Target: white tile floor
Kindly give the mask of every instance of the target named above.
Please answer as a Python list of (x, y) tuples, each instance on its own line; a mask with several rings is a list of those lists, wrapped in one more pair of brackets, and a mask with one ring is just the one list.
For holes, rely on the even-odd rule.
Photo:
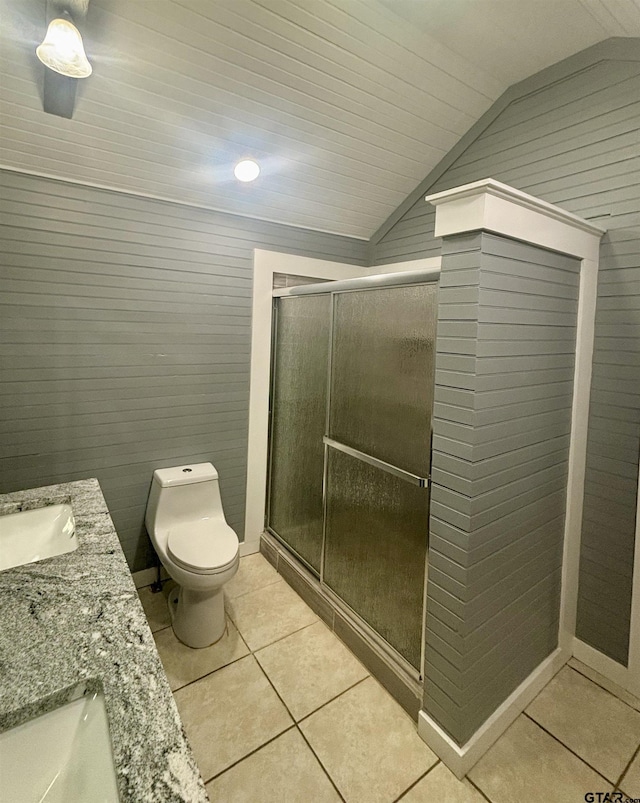
[(239, 572), (227, 587), (228, 632), (220, 642), (205, 650), (191, 650), (178, 642), (170, 628), (165, 595), (141, 588), (140, 595), (189, 738), (212, 801), (224, 803), (391, 803), (514, 803), (580, 803), (588, 792), (622, 791), (623, 799), (640, 797), (640, 703), (633, 697), (623, 702), (587, 677), (589, 671), (573, 660), (548, 685), (462, 782), (457, 780), (420, 739), (410, 718), (259, 554), (242, 558)]

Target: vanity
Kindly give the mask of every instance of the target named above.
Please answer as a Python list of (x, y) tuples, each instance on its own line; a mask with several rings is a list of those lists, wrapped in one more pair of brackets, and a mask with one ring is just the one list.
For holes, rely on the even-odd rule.
[[(67, 790), (81, 790), (93, 800), (127, 803), (203, 803), (209, 799), (188, 743), (157, 651), (97, 479), (90, 479), (0, 495), (0, 515), (12, 526), (21, 519), (15, 514), (57, 506), (50, 515), (24, 516), (25, 536), (35, 520), (56, 520), (46, 542), (67, 536), (62, 532), (69, 520), (58, 522), (70, 505), (75, 525), (69, 538), (78, 541), (62, 554), (0, 570), (0, 754), (15, 756), (2, 774), (12, 771), (18, 781), (22, 772), (16, 762), (25, 752), (25, 769), (37, 800), (73, 802)], [(99, 778), (100, 798), (86, 791)], [(37, 788), (48, 774), (52, 777), (50, 789)], [(50, 768), (67, 760), (57, 777)]]

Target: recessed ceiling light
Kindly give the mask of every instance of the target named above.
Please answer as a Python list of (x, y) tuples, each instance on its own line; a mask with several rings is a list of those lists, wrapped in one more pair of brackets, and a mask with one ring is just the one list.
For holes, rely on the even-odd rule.
[(249, 182), (255, 180), (258, 176), (260, 172), (260, 167), (254, 160), (246, 159), (237, 163), (234, 169), (234, 174), (237, 179), (242, 182)]

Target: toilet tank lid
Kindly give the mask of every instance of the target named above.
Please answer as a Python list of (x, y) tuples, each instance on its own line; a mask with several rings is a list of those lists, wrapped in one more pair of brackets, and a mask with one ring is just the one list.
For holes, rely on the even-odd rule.
[(158, 482), (161, 487), (171, 487), (180, 485), (191, 484), (214, 480), (218, 480), (218, 473), (214, 466), (210, 463), (201, 463), (197, 464), (191, 464), (175, 467), (156, 469), (153, 475), (154, 481)]

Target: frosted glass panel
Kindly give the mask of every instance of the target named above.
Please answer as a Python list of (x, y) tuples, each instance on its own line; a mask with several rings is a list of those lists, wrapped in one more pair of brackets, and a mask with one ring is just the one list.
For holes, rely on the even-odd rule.
[(339, 451), (328, 448), (327, 518), (325, 544), (324, 582), (407, 660), (414, 668), (420, 668), (424, 581), (428, 531), (429, 492)]
[(274, 375), (272, 390), (272, 415), (269, 527), (319, 573), (322, 547), (323, 515), (322, 489), (323, 477), (323, 436), (325, 432), (331, 298), (329, 294), (278, 299)]
[(429, 470), (432, 403), (433, 399), (437, 289), (435, 283), (338, 294), (335, 299), (334, 342), (332, 360), (330, 435), (333, 439), (418, 475), (427, 477)]

